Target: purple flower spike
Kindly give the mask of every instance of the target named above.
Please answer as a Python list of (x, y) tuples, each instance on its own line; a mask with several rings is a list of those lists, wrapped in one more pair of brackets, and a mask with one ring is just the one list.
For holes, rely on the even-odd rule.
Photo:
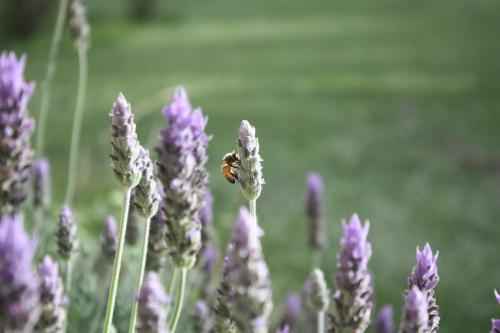
[(205, 132), (207, 121), (200, 109), (193, 110), (184, 88), (177, 88), (171, 105), (167, 106), (163, 112), (168, 124), (161, 132), (156, 149), (158, 156), (158, 177), (162, 184), (165, 194), (163, 200), (163, 206), (168, 230), (167, 237), (167, 242), (172, 260), (177, 267), (192, 267), (196, 260), (196, 256), (201, 247), (201, 226), (199, 212), (202, 207), (204, 193), (208, 178), (208, 174), (205, 168), (207, 158), (206, 151), (210, 138)]
[(201, 233), (202, 241), (202, 248), (200, 252), (203, 252), (204, 248), (212, 241), (213, 237), (212, 222), (213, 224), (213, 203), (214, 199), (209, 189), (206, 187), (202, 206), (199, 212), (199, 218), (201, 223), (202, 229)]
[(375, 328), (375, 333), (393, 333), (394, 331), (393, 314), (393, 310), (392, 306), (388, 305), (385, 305), (379, 312), (378, 317)]
[(405, 305), (402, 324), (401, 326), (400, 333), (425, 333), (429, 332), (427, 326), (428, 328), (428, 313), (426, 296), (416, 285), (407, 293), (405, 300)]
[(246, 120), (242, 120), (238, 133), (236, 151), (240, 160), (238, 171), (238, 181), (240, 184), (244, 197), (249, 201), (257, 200), (261, 193), (262, 186), (265, 182), (263, 178), (262, 169), (262, 161), (263, 161), (259, 152), (260, 148), (259, 141), (256, 135), (256, 129)]
[(49, 206), (51, 199), (50, 176), (50, 162), (45, 158), (36, 161), (33, 167), (33, 202), (35, 207), (40, 208), (46, 208)]
[(212, 311), (209, 306), (205, 301), (197, 301), (195, 305), (193, 316), (193, 323), (195, 332), (200, 333), (209, 333), (212, 331), (214, 324), (214, 319)]
[(436, 302), (435, 290), (434, 289), (439, 281), (437, 264), (438, 254), (440, 253), (433, 254), (432, 250), (429, 244), (427, 243), (421, 252), (417, 246), (416, 255), (417, 263), (412, 270), (412, 274), (408, 279), (409, 290), (415, 286), (417, 287), (426, 295), (428, 303), (427, 310), (428, 308), (428, 317), (429, 321), (428, 326), (428, 332), (433, 333), (438, 332), (440, 319), (439, 312), (439, 308)]
[(306, 202), (306, 214), (309, 220), (309, 243), (312, 248), (318, 250), (324, 249), (327, 244), (324, 234), (325, 224), (323, 214), (323, 193), (324, 191), (322, 177), (317, 173), (310, 173), (308, 176)]
[(280, 323), (280, 327), (289, 327), (293, 331), (298, 331), (299, 327), (300, 318), (302, 313), (302, 303), (301, 296), (296, 293), (291, 293), (286, 296), (284, 307), (284, 312)]
[(26, 57), (22, 56), (18, 59), (14, 53), (3, 52), (0, 57), (0, 214), (19, 212), (19, 207), (25, 200), (27, 196), (26, 184), (29, 178), (33, 153), (30, 146), (30, 138), (34, 129), (34, 120), (28, 116), (27, 106), (34, 89), (34, 83), (26, 83), (24, 77)]
[(40, 316), (35, 327), (35, 332), (63, 332), (66, 318), (66, 307), (67, 299), (64, 293), (63, 281), (59, 275), (58, 265), (47, 255), (44, 260), (40, 265), (38, 270), (39, 284), (38, 288), (39, 292), (39, 302), (41, 310)]
[(163, 333), (168, 333), (166, 326), (167, 315), (165, 309), (170, 300), (168, 296), (164, 291), (158, 275), (154, 272), (149, 272), (143, 282), (138, 297), (138, 321), (136, 329), (138, 333), (148, 333), (152, 332)]
[(348, 331), (351, 332), (364, 332), (370, 323), (371, 312), (373, 305), (372, 301), (373, 291), (371, 275), (367, 267), (370, 258), (372, 253), (371, 246), (367, 239), (369, 228), (369, 223), (367, 220), (363, 226), (355, 213), (351, 218), (348, 224), (344, 224), (343, 229), (343, 236), (340, 242), (341, 249), (337, 256), (337, 274), (335, 278), (336, 290), (333, 299), (335, 305), (331, 319), (331, 327), (330, 332), (335, 333)]
[[(264, 234), (245, 207), (241, 209), (234, 230), (231, 243), (228, 248), (223, 268), (222, 286), (219, 290), (219, 305), (216, 311), (219, 320), (228, 320), (235, 323), (239, 330), (243, 332), (268, 333), (267, 321), (272, 309), (272, 294), (268, 269), (263, 257), (260, 238)], [(228, 314), (231, 318), (223, 318), (224, 314)], [(222, 307), (227, 304), (227, 310)]]
[[(500, 333), (500, 320), (496, 319), (492, 319), (492, 328), (491, 333)], [(495, 297), (498, 303), (500, 304), (500, 295), (495, 288), (494, 293)]]
[(68, 205), (64, 205), (60, 212), (59, 219), (59, 224), (56, 233), (57, 242), (58, 248), (58, 252), (61, 258), (66, 261), (73, 255), (76, 251), (78, 247), (77, 230), (76, 222), (74, 218), (73, 214)]
[[(167, 243), (166, 241), (167, 227), (165, 214), (162, 208), (163, 203), (160, 200), (159, 204), (159, 208), (156, 213), (151, 219), (148, 243), (148, 248), (146, 264), (146, 271), (152, 271), (159, 272), (165, 265), (167, 257)], [(164, 194), (161, 185), (158, 189), (158, 194), (161, 199)]]
[(103, 232), (101, 236), (101, 251), (102, 255), (106, 260), (113, 261), (114, 257), (115, 257), (116, 249), (118, 241), (118, 226), (116, 221), (114, 217), (110, 215), (107, 217), (105, 227)]
[(137, 212), (145, 218), (150, 218), (156, 214), (158, 210), (160, 198), (157, 190), (157, 186), (154, 174), (154, 169), (153, 164), (149, 156), (149, 152), (141, 147), (140, 150), (140, 157), (141, 161), (140, 164), (144, 166), (141, 179), (136, 187), (135, 187), (133, 196), (134, 204), (137, 209)]
[(8, 332), (13, 331), (18, 332), (28, 332), (35, 319), (35, 308), (37, 304), (38, 295), (37, 290), (37, 279), (32, 267), (32, 260), (36, 245), (34, 241), (30, 239), (23, 229), (22, 223), (18, 217), (14, 217), (7, 215), (3, 215), (0, 221), (0, 328), (0, 332)]

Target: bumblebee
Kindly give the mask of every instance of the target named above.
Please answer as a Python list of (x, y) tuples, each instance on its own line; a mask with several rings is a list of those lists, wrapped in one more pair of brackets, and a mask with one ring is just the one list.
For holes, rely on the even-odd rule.
[(237, 169), (238, 169), (240, 164), (240, 160), (238, 154), (234, 151), (229, 153), (228, 153), (223, 157), (222, 161), (221, 170), (223, 175), (227, 181), (233, 184), (238, 180), (238, 176)]

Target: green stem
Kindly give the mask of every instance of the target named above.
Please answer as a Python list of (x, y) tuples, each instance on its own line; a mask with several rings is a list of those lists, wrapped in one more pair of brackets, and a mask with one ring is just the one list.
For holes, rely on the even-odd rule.
[(56, 67), (56, 61), (58, 56), (60, 43), (66, 16), (68, 0), (60, 0), (55, 29), (52, 38), (49, 52), (49, 56), (47, 70), (44, 82), (42, 86), (42, 95), (41, 104), (37, 128), (36, 149), (38, 156), (43, 156), (44, 150), (44, 145), (45, 133), (48, 110), (50, 103), (50, 85), (55, 73)]
[(109, 292), (105, 319), (103, 329), (103, 333), (109, 333), (111, 330), (113, 315), (115, 304), (118, 285), (125, 240), (125, 238), (129, 209), (130, 195), (131, 197), (132, 188), (128, 188), (125, 192), (122, 213), (119, 226), (118, 235), (118, 242), (114, 262)]
[(71, 254), (66, 263), (66, 273), (65, 278), (66, 292), (69, 298), (70, 293), (72, 277), (73, 255), (72, 256)]
[[(146, 263), (148, 247), (149, 232), (150, 226), (151, 217), (146, 218), (146, 225), (143, 238), (142, 250), (142, 254), (141, 258), (139, 275), (138, 280), (136, 286), (136, 293), (138, 293), (141, 287), (144, 276), (144, 274)], [(134, 333), (135, 331), (137, 316), (138, 305), (138, 301), (134, 300), (132, 308), (131, 316), (129, 326), (129, 333)]]
[[(174, 270), (172, 274), (171, 279), (169, 283), (168, 291), (168, 296), (171, 298), (173, 298), (175, 289), (175, 283), (177, 279), (178, 271), (179, 270), (175, 269)], [(170, 311), (170, 303), (171, 305), (170, 301), (167, 305), (166, 310), (167, 317)]]
[(314, 249), (312, 255), (312, 268), (319, 268), (321, 267), (322, 255), (322, 251), (319, 249)]
[(321, 311), (317, 313), (317, 332), (320, 333), (325, 333), (325, 312), (323, 311)]
[(186, 286), (187, 272), (187, 268), (176, 268), (176, 271), (180, 269), (180, 277), (178, 287), (178, 291), (174, 311), (168, 325), (170, 333), (174, 333), (176, 329), (182, 310), (183, 305)]
[(78, 162), (80, 137), (86, 90), (87, 82), (87, 50), (86, 46), (78, 46), (79, 70), (79, 79), (78, 84), (74, 118), (72, 130), (70, 152), (68, 171), (68, 177), (65, 201), (67, 204), (71, 204), (74, 195), (76, 180), (76, 171)]
[(256, 205), (256, 200), (249, 200), (249, 207), (250, 213), (252, 216), (255, 222), (257, 223)]

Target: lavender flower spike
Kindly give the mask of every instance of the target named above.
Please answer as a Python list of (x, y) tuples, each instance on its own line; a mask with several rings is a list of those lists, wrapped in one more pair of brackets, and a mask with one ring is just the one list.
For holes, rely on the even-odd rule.
[(34, 129), (34, 120), (28, 116), (27, 106), (34, 89), (34, 83), (26, 83), (24, 77), (26, 57), (22, 55), (18, 60), (14, 53), (3, 52), (0, 56), (0, 214), (11, 213), (16, 213), (28, 195), (26, 187), (29, 176), (33, 153), (30, 147), (30, 138)]
[(421, 291), (418, 287), (414, 286), (407, 294), (405, 300), (405, 305), (402, 323), (400, 333), (424, 333), (428, 332), (427, 325), (428, 321), (428, 317), (427, 302), (425, 293)]
[[(162, 208), (162, 202), (160, 202), (160, 206), (155, 215), (151, 218), (148, 245), (146, 264), (146, 271), (154, 271), (159, 272), (165, 265), (167, 257), (167, 251), (168, 249), (166, 240), (167, 230), (166, 218)], [(159, 192), (160, 197), (163, 193), (162, 189)]]
[[(491, 333), (500, 333), (500, 320), (496, 319), (492, 319), (492, 328)], [(500, 295), (495, 288), (494, 293), (495, 297), (498, 303), (500, 304)]]
[(51, 199), (50, 176), (50, 162), (45, 158), (36, 161), (33, 167), (33, 202), (35, 207), (40, 208), (47, 208), (50, 204)]
[(130, 105), (125, 98), (123, 94), (119, 94), (117, 100), (113, 105), (110, 115), (112, 118), (112, 152), (110, 155), (112, 162), (113, 170), (120, 184), (125, 188), (133, 188), (138, 184), (142, 176), (142, 170), (144, 166), (141, 163), (142, 161), (140, 157), (141, 148), (136, 133), (136, 127)]
[(136, 328), (138, 333), (149, 333), (153, 332), (162, 333), (168, 333), (166, 326), (166, 321), (167, 317), (165, 309), (170, 300), (167, 294), (165, 294), (158, 275), (150, 271), (144, 280), (138, 296), (138, 320)]
[(59, 224), (56, 233), (57, 242), (58, 248), (58, 252), (61, 258), (66, 261), (69, 260), (73, 253), (77, 250), (78, 246), (78, 242), (76, 232), (76, 223), (72, 212), (69, 207), (70, 206), (65, 205), (61, 210), (59, 217)]
[(312, 271), (308, 282), (309, 292), (309, 301), (316, 312), (322, 312), (326, 311), (329, 305), (330, 292), (329, 291), (323, 273), (320, 269), (317, 268)]
[(264, 234), (246, 208), (241, 208), (239, 214), (225, 260), (223, 268), (222, 287), (224, 291), (221, 295), (229, 309), (231, 318), (241, 332), (268, 333), (268, 318), (272, 309), (272, 294), (268, 269), (263, 257), (260, 238)]
[(248, 201), (255, 201), (260, 195), (264, 181), (262, 173), (262, 159), (259, 152), (259, 141), (255, 134), (255, 129), (247, 120), (243, 120), (239, 129), (236, 151), (240, 159), (240, 166), (238, 170), (238, 178), (243, 194)]
[(36, 321), (37, 289), (37, 279), (32, 267), (32, 260), (36, 245), (23, 230), (22, 223), (18, 217), (13, 217), (9, 215), (2, 215), (0, 222), (0, 328), (0, 332), (29, 332), (34, 319)]
[(157, 191), (157, 187), (154, 175), (154, 171), (153, 164), (149, 156), (149, 152), (141, 147), (140, 150), (140, 157), (142, 160), (142, 165), (144, 166), (141, 179), (134, 191), (134, 204), (137, 208), (137, 212), (145, 218), (150, 218), (156, 214), (159, 205), (160, 197)]
[(165, 194), (163, 200), (163, 208), (168, 229), (167, 239), (170, 255), (175, 265), (179, 268), (189, 268), (193, 266), (196, 260), (196, 256), (201, 246), (201, 225), (199, 219), (199, 210), (201, 209), (208, 176), (205, 166), (207, 160), (206, 151), (210, 137), (204, 132), (207, 121), (200, 108), (193, 110), (187, 96), (186, 91), (182, 88), (177, 88), (171, 105), (167, 106), (163, 112), (168, 124), (166, 128), (162, 130), (156, 150), (158, 154), (158, 177), (162, 183)]
[(379, 312), (377, 321), (375, 327), (375, 333), (394, 333), (393, 312), (392, 306), (388, 305), (385, 305)]
[(46, 256), (43, 262), (40, 264), (38, 272), (39, 284), (38, 288), (39, 294), (39, 300), (41, 311), (40, 316), (35, 326), (35, 332), (46, 333), (63, 333), (65, 330), (66, 309), (65, 308), (67, 301), (64, 291), (63, 282), (59, 275), (58, 266), (49, 256)]
[(293, 332), (298, 331), (300, 319), (302, 311), (302, 303), (300, 295), (296, 293), (291, 293), (286, 296), (284, 307), (284, 313), (280, 322), (280, 327), (284, 327), (286, 326), (290, 328)]
[(196, 301), (194, 312), (192, 318), (193, 322), (193, 326), (195, 330), (195, 332), (200, 333), (209, 333), (212, 331), (214, 324), (214, 319), (212, 311), (209, 306), (205, 301)]
[(434, 289), (439, 281), (437, 262), (439, 253), (433, 254), (432, 250), (429, 244), (426, 244), (421, 252), (417, 246), (416, 256), (417, 258), (417, 263), (412, 270), (412, 273), (408, 280), (409, 289), (416, 285), (426, 296), (428, 304), (428, 317), (429, 321), (428, 326), (428, 332), (433, 333), (438, 332), (440, 319), (439, 312), (439, 308), (436, 302), (435, 291)]
[(112, 215), (109, 215), (106, 220), (105, 228), (101, 236), (101, 253), (103, 258), (111, 262), (113, 261), (115, 256), (118, 239), (118, 227), (117, 223), (115, 219)]
[(276, 331), (276, 333), (290, 333), (290, 330), (288, 326), (285, 326), (281, 328)]
[(306, 214), (309, 220), (309, 243), (312, 248), (316, 250), (320, 250), (325, 248), (327, 244), (324, 234), (325, 224), (323, 214), (323, 182), (321, 176), (317, 173), (310, 173), (308, 176), (306, 202)]
[(81, 1), (82, 0), (71, 0), (68, 7), (68, 18), (71, 35), (74, 42), (77, 47), (81, 47), (88, 48), (90, 43), (90, 26), (87, 19), (87, 15), (86, 10)]
[(331, 325), (330, 332), (334, 333), (347, 332), (360, 333), (364, 332), (370, 323), (371, 312), (373, 305), (372, 301), (373, 291), (371, 275), (367, 266), (372, 253), (371, 245), (367, 238), (369, 230), (369, 223), (367, 220), (363, 226), (355, 213), (351, 218), (349, 223), (343, 225), (343, 236), (340, 243), (341, 249), (337, 256), (337, 274), (335, 278), (336, 291), (333, 298), (335, 307), (331, 316)]

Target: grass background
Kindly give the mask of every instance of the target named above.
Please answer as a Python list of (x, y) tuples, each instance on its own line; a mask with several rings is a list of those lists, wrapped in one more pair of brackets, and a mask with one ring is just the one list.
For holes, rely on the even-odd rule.
[[(370, 266), (374, 273), (377, 307), (391, 302), (399, 315), (406, 278), (415, 261), (415, 247), (429, 241), (440, 253), (439, 265), (441, 280), (437, 292), (442, 318), (442, 332), (488, 332), (491, 317), (500, 315), (500, 306), (495, 303), (492, 290), (500, 287), (499, 243), (500, 185), (500, 47), (500, 4), (493, 0), (451, 0), (419, 1), (389, 0), (231, 1), (227, 0), (163, 2), (157, 20), (139, 23), (128, 20), (125, 2), (91, 0), (87, 1), (92, 29), (89, 88), (86, 103), (75, 209), (79, 219), (83, 241), (93, 245), (109, 211), (118, 215), (120, 195), (109, 165), (109, 110), (119, 91), (124, 92), (137, 113), (139, 138), (152, 148), (157, 131), (164, 125), (160, 111), (170, 100), (171, 91), (178, 83), (187, 86), (193, 104), (202, 107), (209, 118), (208, 131), (214, 136), (209, 149), (210, 186), (216, 198), (215, 223), (223, 251), (240, 205), (244, 204), (237, 186), (231, 186), (219, 175), (219, 159), (235, 146), (235, 134), (242, 118), (254, 123), (261, 143), (266, 184), (258, 204), (259, 219), (267, 234), (262, 241), (272, 276), (276, 319), (286, 292), (299, 291), (311, 267), (304, 215), (305, 178), (308, 170), (320, 171), (326, 184), (326, 209), (330, 244), (322, 265), (328, 277), (335, 272), (335, 257), (341, 230), (341, 220), (355, 212), (370, 220), (373, 255)], [(47, 143), (54, 174), (54, 216), (61, 203), (66, 181), (66, 168), (77, 75), (76, 55), (66, 34), (53, 87)], [(53, 24), (52, 20), (32, 39), (21, 41), (3, 37), (1, 48), (28, 54), (27, 78), (42, 82)], [(38, 115), (40, 89), (30, 103), (32, 114)]]

